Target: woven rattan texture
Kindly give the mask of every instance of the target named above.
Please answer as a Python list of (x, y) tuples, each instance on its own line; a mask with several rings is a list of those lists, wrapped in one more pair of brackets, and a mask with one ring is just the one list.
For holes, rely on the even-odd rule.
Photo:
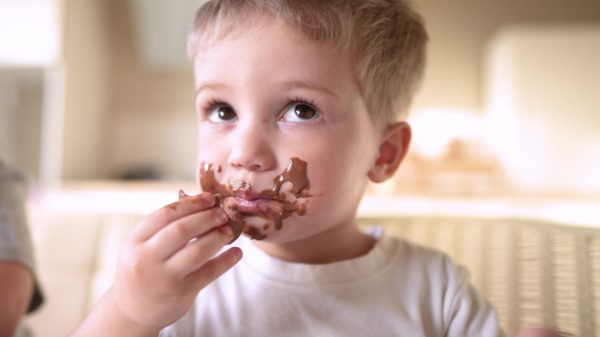
[(582, 228), (523, 219), (487, 219), (444, 217), (431, 217), (405, 218), (396, 217), (392, 218), (364, 218), (359, 220), (364, 227), (380, 226), (388, 233), (406, 238), (411, 241), (438, 249), (448, 254), (458, 263), (467, 267), (471, 275), (471, 281), (496, 306), (504, 331), (510, 336), (523, 327), (540, 326), (553, 326), (569, 335), (587, 337), (600, 336), (600, 229)]

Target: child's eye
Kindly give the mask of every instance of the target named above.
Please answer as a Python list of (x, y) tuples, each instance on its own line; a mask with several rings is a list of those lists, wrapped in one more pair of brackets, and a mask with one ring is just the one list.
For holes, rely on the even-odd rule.
[(218, 105), (213, 107), (208, 110), (208, 120), (213, 123), (220, 124), (224, 124), (234, 122), (237, 120), (237, 115), (231, 106), (224, 105)]
[(306, 103), (299, 102), (295, 102), (290, 105), (283, 114), (282, 119), (287, 122), (304, 122), (314, 120), (320, 118), (320, 112), (310, 104)]

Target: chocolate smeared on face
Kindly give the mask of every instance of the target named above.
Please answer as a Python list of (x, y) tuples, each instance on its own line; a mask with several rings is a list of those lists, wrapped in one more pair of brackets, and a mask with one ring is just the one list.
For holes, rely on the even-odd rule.
[(248, 181), (240, 179), (231, 179), (229, 182), (230, 189), (233, 191), (237, 191), (242, 192), (248, 191), (250, 188), (250, 184)]
[(245, 231), (246, 234), (252, 238), (250, 239), (260, 240), (264, 239), (266, 236), (260, 232), (257, 228), (249, 226)]
[[(202, 190), (206, 192), (212, 193), (216, 195), (227, 195), (231, 193), (230, 189), (226, 186), (219, 183), (215, 176), (215, 171), (212, 164), (204, 163), (202, 166), (200, 173), (200, 182)], [(220, 171), (220, 167), (217, 167), (217, 172)]]
[[(265, 238), (258, 228), (247, 225), (247, 219), (251, 217), (260, 217), (272, 220), (276, 229), (280, 230), (283, 225), (283, 220), (295, 213), (303, 216), (306, 212), (306, 207), (297, 200), (287, 200), (285, 193), (280, 190), (285, 183), (291, 183), (290, 193), (296, 198), (305, 197), (310, 197), (307, 191), (309, 187), (309, 181), (307, 175), (307, 163), (298, 158), (294, 157), (290, 161), (285, 171), (274, 178), (273, 183), (273, 188), (264, 190), (259, 193), (253, 191), (248, 181), (244, 180), (233, 179), (226, 185), (219, 183), (215, 176), (215, 169), (212, 164), (206, 163), (200, 169), (200, 184), (203, 191), (215, 194), (218, 206), (223, 208), (229, 216), (231, 224), (227, 223), (234, 231), (234, 240), (238, 238), (242, 231), (253, 239), (260, 240)], [(258, 212), (246, 212), (234, 198), (254, 200), (259, 199), (269, 199), (281, 203), (281, 209), (277, 210), (267, 207), (258, 206)], [(220, 167), (217, 166), (216, 171), (220, 173)]]
[(291, 158), (291, 159), (285, 171), (276, 177), (274, 179), (274, 186), (272, 192), (278, 195), (284, 183), (288, 182), (292, 183), (292, 189), (291, 193), (298, 196), (304, 189), (309, 189), (309, 181), (307, 175), (307, 163), (297, 158)]

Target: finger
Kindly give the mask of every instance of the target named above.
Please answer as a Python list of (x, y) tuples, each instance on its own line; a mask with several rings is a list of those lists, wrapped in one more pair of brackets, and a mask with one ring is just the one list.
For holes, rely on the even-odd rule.
[(193, 239), (201, 236), (207, 233), (213, 229), (226, 223), (228, 219), (227, 214), (220, 208), (216, 207), (211, 209), (198, 212), (176, 220), (163, 228), (146, 242), (145, 246), (154, 251), (157, 257), (162, 260), (166, 260), (178, 251), (186, 246)]
[(187, 245), (168, 259), (166, 263), (167, 267), (175, 273), (179, 275), (183, 278), (199, 269), (225, 245), (233, 239), (233, 231), (228, 226), (224, 225), (211, 231)]
[(178, 201), (163, 207), (143, 218), (137, 226), (132, 230), (131, 238), (138, 241), (146, 241), (167, 225), (178, 219), (194, 213), (214, 207), (216, 203), (215, 196), (210, 193), (202, 193), (197, 195), (182, 198)]
[(209, 260), (199, 269), (187, 276), (187, 279), (196, 284), (198, 290), (202, 289), (219, 277), (240, 261), (243, 255), (241, 249), (237, 247), (232, 247), (223, 253)]

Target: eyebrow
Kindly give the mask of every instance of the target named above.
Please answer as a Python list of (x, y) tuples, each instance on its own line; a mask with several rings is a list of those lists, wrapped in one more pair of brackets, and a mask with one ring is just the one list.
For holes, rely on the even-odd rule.
[(214, 90), (216, 91), (220, 89), (226, 89), (227, 87), (228, 86), (223, 83), (219, 82), (209, 82), (199, 86), (196, 90), (196, 95), (198, 95), (201, 91), (208, 90)]
[[(325, 87), (309, 81), (297, 80), (292, 81), (286, 81), (281, 84), (287, 89), (294, 89), (298, 88), (303, 89), (320, 92), (331, 96), (336, 98), (340, 97), (332, 91)], [(225, 83), (219, 82), (208, 82), (199, 86), (196, 90), (196, 95), (205, 90), (221, 90), (229, 88)]]
[(334, 97), (338, 99), (338, 95), (337, 95), (326, 87), (318, 85), (318, 84), (308, 81), (290, 81), (282, 83), (284, 86), (289, 89), (299, 88), (304, 89), (321, 92)]

